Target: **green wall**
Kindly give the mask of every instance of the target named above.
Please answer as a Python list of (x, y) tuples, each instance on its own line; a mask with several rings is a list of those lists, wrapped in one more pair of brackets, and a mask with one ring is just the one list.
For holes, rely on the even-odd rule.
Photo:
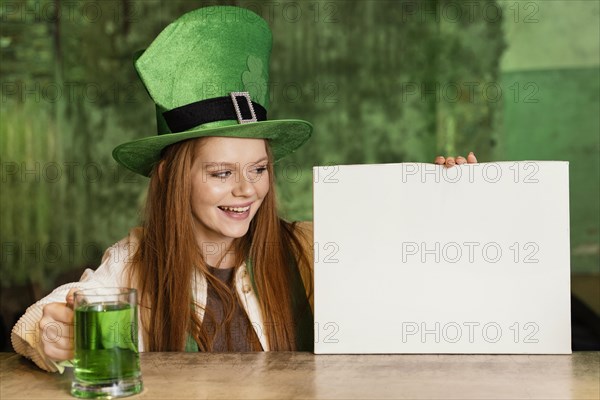
[(507, 46), (501, 62), (501, 80), (504, 94), (502, 119), (501, 142), (495, 158), (511, 160), (566, 160), (570, 162), (571, 267), (573, 273), (600, 273), (600, 144), (600, 1), (501, 1), (504, 11), (503, 28)]
[[(599, 111), (600, 75), (597, 68), (577, 68), (556, 70), (536, 70), (504, 73), (502, 77), (504, 89), (509, 93), (504, 103), (504, 160), (569, 160), (570, 180), (570, 204), (572, 273), (598, 272), (600, 261), (598, 255), (599, 231), (600, 175), (599, 170), (600, 138)], [(512, 95), (516, 94), (516, 82), (522, 92), (520, 101), (515, 101)], [(529, 84), (528, 90), (521, 89)]]

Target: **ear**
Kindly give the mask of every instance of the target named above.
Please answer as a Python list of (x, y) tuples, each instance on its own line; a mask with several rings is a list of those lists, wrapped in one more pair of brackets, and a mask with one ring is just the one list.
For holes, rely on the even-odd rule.
[(158, 174), (159, 182), (162, 182), (164, 177), (164, 167), (165, 159), (161, 160), (160, 159), (157, 170)]

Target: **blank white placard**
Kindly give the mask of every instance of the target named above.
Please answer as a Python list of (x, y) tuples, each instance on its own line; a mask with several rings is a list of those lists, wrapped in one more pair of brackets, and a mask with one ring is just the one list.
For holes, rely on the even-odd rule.
[(571, 353), (570, 310), (570, 275), (568, 161), (523, 161), (460, 165), (449, 169), (432, 164), (414, 163), (314, 167), (315, 323), (315, 353)]

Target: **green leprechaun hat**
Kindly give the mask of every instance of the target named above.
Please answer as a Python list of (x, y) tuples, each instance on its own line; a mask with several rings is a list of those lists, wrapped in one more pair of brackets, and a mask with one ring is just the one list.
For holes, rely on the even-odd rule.
[(156, 106), (158, 134), (118, 145), (112, 152), (115, 160), (130, 170), (148, 177), (154, 164), (160, 160), (161, 152), (165, 147), (184, 140), (208, 136), (215, 136), (269, 139), (275, 162), (294, 151), (308, 140), (312, 131), (312, 125), (306, 121), (290, 119), (280, 120), (266, 120), (269, 104), (268, 73), (272, 39), (271, 32), (265, 20), (248, 9), (229, 6), (214, 6), (202, 8), (189, 12), (167, 26), (150, 45), (147, 49), (140, 53), (134, 63), (139, 76)]

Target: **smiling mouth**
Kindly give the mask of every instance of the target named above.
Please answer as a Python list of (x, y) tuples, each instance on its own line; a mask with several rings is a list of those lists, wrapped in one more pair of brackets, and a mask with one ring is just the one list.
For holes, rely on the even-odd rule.
[(250, 209), (250, 206), (242, 207), (235, 207), (217, 206), (222, 210), (228, 212), (233, 212), (235, 213), (242, 214), (246, 212)]

